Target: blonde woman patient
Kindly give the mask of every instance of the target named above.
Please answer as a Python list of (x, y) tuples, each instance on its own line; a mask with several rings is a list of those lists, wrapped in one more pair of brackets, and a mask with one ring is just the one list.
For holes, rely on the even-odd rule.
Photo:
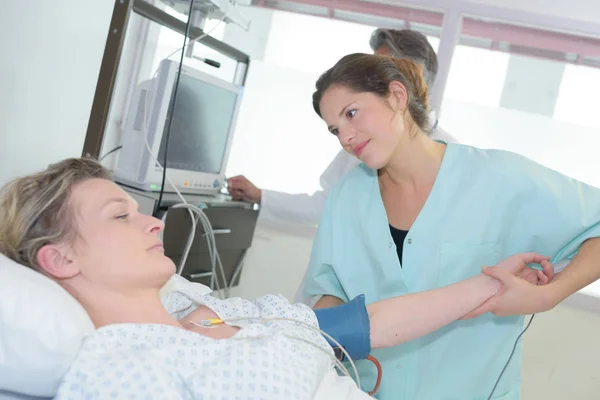
[[(166, 311), (158, 292), (175, 273), (174, 263), (166, 257), (159, 236), (164, 227), (161, 221), (140, 213), (134, 200), (110, 179), (109, 173), (96, 161), (87, 157), (61, 161), (38, 173), (16, 179), (5, 186), (0, 194), (0, 252), (27, 268), (31, 268), (57, 282), (85, 308), (97, 330), (87, 338), (58, 391), (56, 399), (103, 398), (211, 399), (310, 399), (329, 398), (359, 399), (370, 398), (347, 378), (339, 378), (334, 368), (332, 348), (319, 333), (290, 321), (269, 321), (264, 318), (287, 318), (318, 327), (315, 312), (303, 305), (293, 305), (281, 296), (269, 295), (252, 302), (237, 298), (222, 300), (207, 295), (193, 301), (188, 310), (175, 316)], [(436, 330), (468, 314), (501, 290), (500, 281), (482, 274), (477, 274), (462, 282), (430, 291), (392, 298), (368, 305), (366, 309), (370, 323), (370, 347), (374, 349), (397, 345)], [(496, 265), (532, 283), (545, 285), (552, 277), (552, 265), (540, 254), (526, 253), (510, 257)], [(211, 330), (192, 324), (206, 318), (239, 319), (237, 323), (225, 323)], [(546, 273), (525, 267), (530, 262), (542, 263)]]

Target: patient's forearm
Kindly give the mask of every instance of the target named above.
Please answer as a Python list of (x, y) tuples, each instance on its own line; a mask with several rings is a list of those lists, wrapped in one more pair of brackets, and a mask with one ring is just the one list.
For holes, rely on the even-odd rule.
[(370, 320), (371, 348), (375, 349), (394, 346), (430, 333), (462, 317), (479, 306), (497, 293), (500, 288), (500, 282), (483, 274), (479, 274), (473, 278), (451, 285), (433, 290), (400, 296), (368, 305), (367, 310)]

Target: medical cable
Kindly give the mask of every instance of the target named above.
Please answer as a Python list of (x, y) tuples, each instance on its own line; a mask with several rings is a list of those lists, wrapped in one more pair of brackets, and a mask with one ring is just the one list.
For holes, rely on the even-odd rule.
[[(212, 276), (216, 277), (216, 269), (217, 265), (215, 261), (218, 260), (224, 277), (224, 272), (216, 246), (216, 242), (214, 241), (214, 233), (210, 222), (203, 211), (198, 207), (188, 204), (183, 196), (176, 186), (166, 174), (166, 179), (172, 187), (182, 202), (170, 207), (173, 208), (187, 208), (191, 219), (192, 225), (191, 231), (188, 238), (182, 259), (178, 268), (178, 274), (180, 274), (186, 261), (193, 242), (195, 238), (196, 226), (196, 219), (193, 213), (195, 212), (202, 220), (208, 222), (203, 226), (207, 241), (209, 252), (211, 255), (211, 260), (214, 260), (212, 264)], [(144, 136), (146, 148), (153, 160), (158, 166), (162, 167), (156, 156), (153, 153), (147, 140), (147, 125), (144, 124), (145, 135)], [(166, 213), (161, 220), (166, 223)], [(211, 288), (213, 287), (215, 281), (211, 281)], [(213, 250), (216, 255), (214, 259), (212, 256)], [(217, 281), (217, 290), (221, 290)]]
[[(218, 266), (223, 280), (224, 288), (223, 296), (229, 297), (229, 291), (230, 287), (228, 287), (226, 276), (220, 257), (217, 250), (215, 236), (210, 221), (204, 212), (199, 207), (189, 204), (176, 204), (170, 208), (185, 208), (196, 213), (202, 225), (207, 242), (211, 264), (213, 267), (213, 278), (219, 292), (221, 289), (219, 284), (215, 266)], [(181, 275), (184, 266), (191, 248), (193, 240), (192, 234), (190, 234), (179, 265), (177, 274)]]
[[(191, 23), (191, 12), (195, 0), (191, 0), (188, 16), (186, 23), (183, 45), (167, 56), (165, 59), (168, 59), (181, 50), (181, 53), (174, 90), (173, 98), (171, 100), (171, 110), (166, 135), (164, 158), (162, 165), (157, 161), (157, 165), (161, 165), (163, 172), (158, 201), (152, 214), (156, 217), (163, 195), (166, 175), (167, 163), (168, 147), (175, 103), (181, 73), (181, 69), (185, 52), (186, 44)], [(189, 42), (194, 42), (202, 39), (211, 33), (224, 21), (228, 14), (226, 12), (213, 28), (199, 36), (194, 38), (191, 38)], [(147, 123), (148, 92), (146, 92), (144, 102), (145, 107), (144, 118), (144, 122)], [(148, 143), (147, 142), (147, 128), (144, 136), (147, 148), (151, 154), (152, 152)], [(155, 78), (158, 71), (158, 67), (153, 74), (153, 79)], [(180, 196), (186, 205), (187, 203), (178, 191), (179, 198)], [(177, 191), (172, 182), (169, 182), (173, 188)], [(205, 61), (206, 64), (213, 65), (209, 62)], [(154, 94), (153, 93), (152, 99), (153, 101)]]
[(107, 152), (107, 153), (100, 157), (98, 161), (100, 162), (108, 156), (113, 153), (119, 150), (124, 146), (120, 145), (118, 146)]
[[(216, 271), (217, 261), (221, 270), (226, 290), (223, 291), (223, 295), (228, 296), (230, 287), (226, 286), (225, 273), (217, 250), (212, 227), (204, 212), (198, 208), (184, 207), (189, 205), (179, 190), (166, 173), (166, 161), (162, 166), (154, 154), (148, 142), (148, 90), (144, 98), (144, 104), (143, 133), (146, 149), (157, 166), (163, 169), (163, 178), (160, 195), (162, 196), (164, 188), (165, 178), (183, 202), (172, 207), (175, 208), (187, 208), (192, 222), (192, 227), (181, 262), (178, 268), (178, 274), (181, 274), (193, 242), (195, 237), (196, 226), (197, 220), (192, 212), (196, 212), (199, 217), (206, 222), (203, 226), (212, 262), (211, 283), (211, 288), (216, 286), (218, 291), (220, 292)], [(210, 30), (195, 38), (191, 39), (193, 41), (199, 40), (208, 35), (217, 28), (220, 23), (228, 16), (226, 12), (222, 19)], [(186, 26), (186, 33), (183, 46), (172, 53), (166, 58), (168, 58), (177, 52), (184, 49), (189, 28), (189, 17)], [(150, 97), (153, 101), (155, 94), (155, 90), (153, 86), (150, 91), (152, 92)], [(156, 205), (154, 214), (158, 209), (162, 200), (160, 198)], [(182, 63), (181, 58), (178, 72), (178, 76), (180, 74)], [(161, 220), (166, 223), (166, 213)], [(167, 148), (165, 148), (165, 161), (167, 156)], [(158, 68), (153, 75), (154, 79), (158, 71)], [(171, 113), (170, 121), (174, 118)], [(193, 0), (190, 5), (190, 9), (193, 4)]]
[[(223, 323), (245, 321), (252, 321), (257, 320), (265, 322), (280, 321), (294, 322), (304, 327), (315, 331), (332, 340), (333, 343), (340, 348), (349, 361), (357, 378), (358, 385), (360, 388), (360, 381), (357, 370), (352, 359), (340, 343), (325, 332), (305, 322), (291, 318), (277, 317), (270, 318), (258, 317), (247, 317), (243, 318), (239, 318), (226, 320), (217, 319), (213, 321), (209, 320), (201, 320), (199, 324), (192, 321), (189, 323), (205, 328), (214, 324), (218, 325)], [(338, 358), (333, 354), (327, 351), (321, 347), (305, 339), (286, 335), (284, 336), (304, 341), (318, 347), (320, 349), (328, 354), (334, 360), (334, 364), (340, 368), (344, 374), (350, 378), (352, 378), (348, 370)], [(232, 339), (255, 339), (264, 338), (264, 336), (256, 336), (258, 337), (246, 338), (238, 338), (232, 337)], [(211, 321), (210, 325), (205, 324), (206, 321)]]
[[(176, 103), (182, 67), (183, 65), (184, 53), (182, 50), (181, 54), (175, 82), (170, 107), (169, 117), (167, 123), (164, 154), (163, 165), (162, 178), (159, 197), (154, 209), (153, 216), (157, 216), (163, 196), (166, 177), (167, 163), (168, 149), (171, 132), (172, 122), (174, 118), (175, 105)], [(185, 30), (182, 48), (185, 48), (191, 25), (193, 6), (196, 0), (190, 0), (188, 15), (185, 27)]]
[[(349, 354), (341, 344), (327, 333), (318, 328), (317, 328), (306, 322), (291, 318), (279, 317), (268, 318), (260, 317), (244, 317), (242, 318), (236, 318), (223, 320), (219, 320), (223, 323), (233, 323), (241, 321), (261, 321), (265, 322), (282, 321), (293, 322), (305, 328), (307, 328), (321, 334), (334, 343), (343, 353), (352, 367), (354, 373), (356, 378), (356, 384), (360, 389), (360, 378), (355, 364)], [(352, 378), (348, 371), (332, 352), (329, 352), (316, 344), (302, 338), (285, 335), (285, 336), (307, 342), (312, 344), (328, 354), (333, 359), (336, 366), (341, 367), (343, 372), (350, 378)], [(230, 338), (239, 340), (244, 339), (257, 339), (265, 336), (257, 336), (259, 337), (247, 338), (238, 338), (234, 337)], [(206, 325), (190, 321), (194, 325), (206, 328)]]
[[(312, 342), (307, 339), (285, 334), (283, 336), (301, 341), (311, 345), (326, 353), (332, 360), (335, 366), (341, 370), (344, 375), (352, 379), (351, 375), (347, 369), (339, 359), (329, 352), (317, 344)], [(256, 340), (267, 337), (263, 335), (252, 337), (232, 337), (229, 339), (236, 340)], [(203, 328), (208, 328), (208, 326), (190, 321), (191, 324), (199, 326)]]
[(498, 377), (491, 392), (488, 397), (487, 400), (491, 400), (494, 393), (500, 381), (510, 362), (516, 350), (518, 343), (520, 339), (528, 329), (530, 326), (535, 316), (535, 314), (533, 314), (530, 319), (527, 325), (519, 335), (515, 341), (512, 351), (499, 376)]
[(245, 254), (247, 250), (244, 250), (244, 251), (241, 257), (240, 256), (241, 260), (236, 267), (236, 268), (231, 278), (229, 283), (228, 290), (232, 290), (235, 281), (240, 274), (244, 264)]
[(377, 370), (377, 378), (376, 383), (372, 391), (371, 390), (368, 394), (372, 396), (372, 395), (376, 394), (378, 390), (381, 383), (382, 377), (382, 367), (378, 360), (370, 354), (367, 358), (367, 360), (371, 361), (375, 366)]
[(289, 338), (298, 340), (317, 348), (326, 353), (332, 360), (335, 366), (342, 371), (344, 375), (352, 379), (352, 378), (348, 370), (339, 359), (330, 353), (317, 344), (312, 342), (308, 339), (286, 334), (283, 335)]

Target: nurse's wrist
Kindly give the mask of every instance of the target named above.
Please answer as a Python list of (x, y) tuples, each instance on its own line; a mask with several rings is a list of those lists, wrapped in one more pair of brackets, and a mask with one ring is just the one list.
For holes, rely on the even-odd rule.
[(543, 286), (539, 286), (540, 290), (541, 300), (543, 307), (543, 311), (548, 311), (553, 309), (571, 294), (571, 288), (564, 282), (560, 281), (560, 279), (556, 279), (551, 282)]

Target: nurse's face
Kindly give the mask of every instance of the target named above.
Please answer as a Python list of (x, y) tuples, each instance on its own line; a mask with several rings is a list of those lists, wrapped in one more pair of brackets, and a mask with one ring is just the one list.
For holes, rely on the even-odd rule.
[(386, 166), (394, 154), (401, 145), (402, 139), (405, 135), (404, 106), (406, 98), (406, 91), (403, 85), (398, 82), (391, 82), (390, 87), (390, 95), (386, 98), (370, 92), (362, 92), (358, 93), (345, 86), (333, 86), (326, 90), (320, 103), (321, 114), (328, 127), (329, 131), (337, 137), (345, 151), (355, 156), (372, 169), (380, 169)]

